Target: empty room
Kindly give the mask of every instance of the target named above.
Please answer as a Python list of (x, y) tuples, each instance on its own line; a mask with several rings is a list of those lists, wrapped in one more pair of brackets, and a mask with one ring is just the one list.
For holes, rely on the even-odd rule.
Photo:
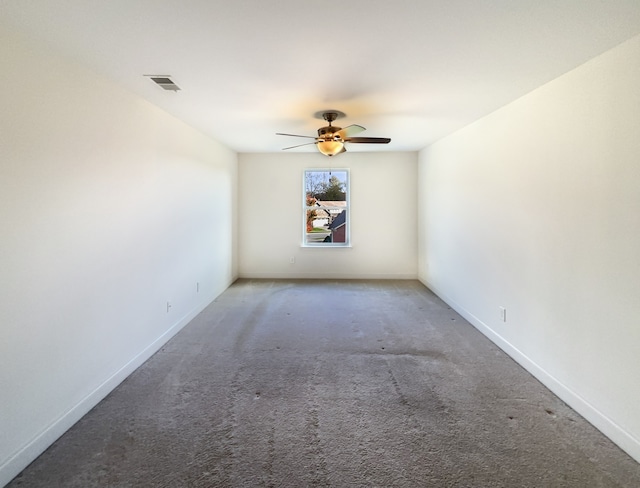
[(1, 0), (0, 7), (0, 391), (0, 487), (307, 487), (638, 487), (640, 481), (640, 2), (628, 0), (507, 1), (363, 0), (334, 4), (300, 1)]

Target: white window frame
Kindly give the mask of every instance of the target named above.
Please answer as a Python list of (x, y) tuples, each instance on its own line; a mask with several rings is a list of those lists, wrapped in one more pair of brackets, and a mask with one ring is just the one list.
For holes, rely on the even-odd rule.
[[(347, 248), (351, 247), (350, 222), (351, 210), (350, 199), (350, 186), (351, 180), (349, 168), (309, 168), (304, 170), (302, 178), (302, 247), (340, 248)], [(345, 242), (307, 242), (307, 211), (317, 209), (328, 209), (332, 207), (317, 206), (311, 207), (307, 206), (306, 201), (307, 193), (306, 182), (308, 173), (325, 173), (329, 174), (338, 173), (346, 173), (345, 191), (346, 195), (346, 205), (344, 209), (346, 213), (345, 226), (346, 224), (345, 237)]]

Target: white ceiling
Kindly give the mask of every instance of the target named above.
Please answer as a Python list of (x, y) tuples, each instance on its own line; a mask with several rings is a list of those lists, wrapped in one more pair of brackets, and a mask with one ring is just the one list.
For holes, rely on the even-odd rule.
[[(323, 109), (336, 109), (347, 114), (338, 125), (361, 124), (369, 129), (361, 136), (392, 137), (389, 146), (349, 145), (349, 151), (364, 150), (415, 151), (504, 105), (620, 43), (640, 33), (640, 0), (393, 0), (352, 0), (345, 2), (283, 0), (0, 0), (0, 28), (10, 28), (104, 75), (238, 152), (272, 152), (305, 140), (274, 135), (278, 132), (312, 135), (325, 122), (313, 116)], [(146, 74), (168, 74), (183, 89), (177, 93), (164, 91), (142, 75)], [(292, 151), (314, 151), (313, 145)]]

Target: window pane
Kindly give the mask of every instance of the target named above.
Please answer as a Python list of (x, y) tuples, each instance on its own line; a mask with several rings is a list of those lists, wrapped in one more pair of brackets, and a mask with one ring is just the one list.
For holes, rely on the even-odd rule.
[(304, 245), (344, 245), (348, 243), (348, 172), (344, 170), (310, 170), (305, 172), (304, 211), (305, 218), (304, 227)]

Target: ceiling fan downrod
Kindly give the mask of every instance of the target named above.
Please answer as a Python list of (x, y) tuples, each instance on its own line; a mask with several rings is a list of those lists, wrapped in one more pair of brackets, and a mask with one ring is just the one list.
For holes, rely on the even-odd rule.
[(338, 113), (336, 112), (325, 112), (324, 114), (323, 112), (323, 117), (329, 124), (329, 125), (338, 118)]

